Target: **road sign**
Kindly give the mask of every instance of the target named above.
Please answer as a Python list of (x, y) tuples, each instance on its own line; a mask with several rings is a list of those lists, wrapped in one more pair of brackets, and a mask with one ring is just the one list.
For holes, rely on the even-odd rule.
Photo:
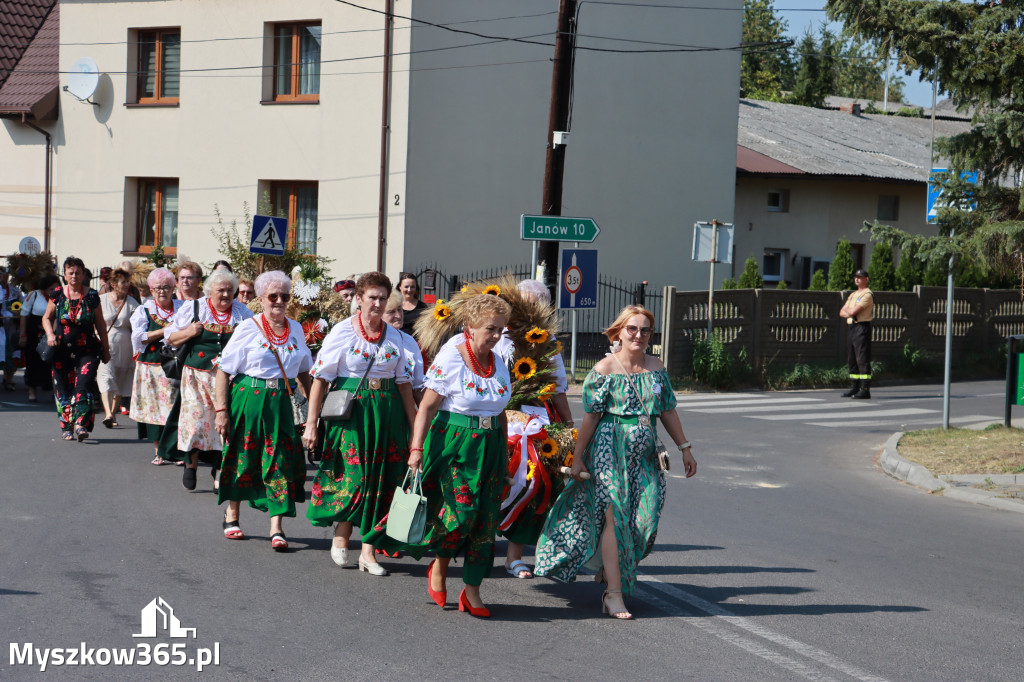
[(595, 221), (589, 218), (555, 216), (521, 215), (521, 239), (526, 240), (549, 241), (581, 242), (592, 243), (599, 234), (600, 229)]
[(563, 249), (561, 253), (561, 267), (559, 309), (593, 309), (597, 307), (597, 297), (598, 275), (597, 267), (598, 251), (594, 249)]
[[(932, 181), (932, 176), (937, 173), (944, 173), (949, 171), (945, 168), (932, 168), (929, 176), (926, 214), (928, 223), (936, 223), (938, 219), (938, 210), (947, 206), (947, 202), (942, 197), (943, 191), (943, 187)], [(961, 175), (961, 179), (976, 184), (978, 179), (978, 175), (976, 171), (964, 171)], [(976, 207), (977, 203), (972, 203), (964, 210), (973, 211)]]
[(280, 256), (284, 254), (288, 225), (286, 218), (257, 215), (253, 217), (251, 241), (249, 251), (256, 254)]
[(692, 261), (704, 262), (732, 263), (734, 229), (732, 224), (716, 222), (717, 223), (697, 222), (694, 226)]

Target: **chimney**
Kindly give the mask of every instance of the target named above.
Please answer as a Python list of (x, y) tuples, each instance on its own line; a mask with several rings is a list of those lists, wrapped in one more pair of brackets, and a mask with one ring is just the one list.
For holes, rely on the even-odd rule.
[(849, 113), (854, 116), (860, 116), (861, 112), (861, 106), (859, 102), (854, 102), (847, 104), (842, 104), (840, 107), (840, 111), (847, 113)]

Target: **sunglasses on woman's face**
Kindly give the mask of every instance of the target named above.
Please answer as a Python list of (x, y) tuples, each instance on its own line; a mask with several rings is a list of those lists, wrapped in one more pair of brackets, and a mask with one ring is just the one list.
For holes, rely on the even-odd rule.
[(279, 299), (281, 302), (288, 303), (292, 297), (290, 293), (269, 293), (265, 295), (271, 303), (277, 303)]
[(639, 333), (641, 337), (646, 337), (650, 336), (652, 332), (652, 328), (648, 326), (640, 327), (632, 325), (628, 325), (624, 327), (624, 328), (628, 335), (635, 336)]

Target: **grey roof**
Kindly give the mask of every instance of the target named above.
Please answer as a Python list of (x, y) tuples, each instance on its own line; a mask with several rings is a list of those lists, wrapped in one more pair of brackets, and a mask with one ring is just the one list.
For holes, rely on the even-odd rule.
[[(850, 113), (762, 101), (741, 99), (739, 105), (738, 145), (742, 146), (812, 175), (844, 176), (927, 182), (930, 167), (931, 119), (862, 114), (856, 117)], [(969, 130), (969, 122), (936, 120), (936, 137), (946, 136)], [(933, 167), (944, 166), (941, 161)]]

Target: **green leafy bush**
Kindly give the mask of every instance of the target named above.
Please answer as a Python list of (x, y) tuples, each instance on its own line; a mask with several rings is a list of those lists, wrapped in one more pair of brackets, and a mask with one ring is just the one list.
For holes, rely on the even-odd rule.
[(734, 381), (733, 366), (734, 362), (732, 357), (721, 338), (718, 334), (713, 334), (708, 340), (694, 340), (692, 347), (692, 364), (694, 378), (699, 382), (718, 389), (730, 387)]

